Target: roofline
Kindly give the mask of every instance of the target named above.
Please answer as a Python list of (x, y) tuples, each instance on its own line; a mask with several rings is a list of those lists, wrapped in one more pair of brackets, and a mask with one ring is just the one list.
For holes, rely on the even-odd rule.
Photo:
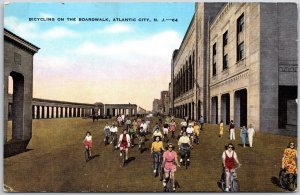
[(4, 37), (6, 37), (14, 41), (23, 46), (24, 46), (30, 50), (35, 53), (37, 53), (40, 48), (29, 42), (17, 35), (13, 33), (5, 28), (4, 29)]

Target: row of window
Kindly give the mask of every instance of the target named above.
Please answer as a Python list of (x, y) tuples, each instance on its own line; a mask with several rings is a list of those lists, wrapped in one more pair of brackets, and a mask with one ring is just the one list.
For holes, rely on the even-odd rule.
[[(228, 67), (228, 55), (227, 51), (225, 54), (225, 48), (228, 44), (228, 31), (226, 31), (223, 35), (223, 49), (222, 53), (223, 61), (223, 70), (227, 69)], [(237, 62), (243, 59), (244, 57), (244, 42), (239, 43), (239, 40), (237, 40), (237, 51), (236, 56), (237, 56), (236, 60)], [(217, 67), (216, 61), (217, 47), (216, 43), (214, 43), (212, 50), (213, 57), (212, 59), (213, 63), (212, 70), (212, 75), (215, 76), (217, 71), (216, 67)], [(237, 38), (239, 34), (240, 33), (244, 31), (244, 14), (242, 14), (237, 20)]]

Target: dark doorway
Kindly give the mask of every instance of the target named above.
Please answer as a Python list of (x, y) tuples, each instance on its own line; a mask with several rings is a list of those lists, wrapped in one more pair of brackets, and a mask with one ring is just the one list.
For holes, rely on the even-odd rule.
[(278, 127), (282, 129), (286, 129), (288, 127), (295, 129), (297, 129), (297, 102), (297, 86), (279, 86), (278, 103)]
[(235, 92), (234, 107), (234, 113), (235, 119), (234, 119), (237, 126), (247, 126), (247, 91), (246, 89), (242, 89)]
[(216, 124), (218, 123), (218, 97), (216, 96), (214, 97), (212, 97), (211, 104), (211, 123)]
[(230, 119), (230, 95), (228, 94), (223, 94), (221, 97), (221, 120), (227, 125), (229, 125)]

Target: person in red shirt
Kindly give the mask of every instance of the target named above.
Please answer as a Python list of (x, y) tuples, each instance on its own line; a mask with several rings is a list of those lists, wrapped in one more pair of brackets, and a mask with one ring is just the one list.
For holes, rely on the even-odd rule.
[(229, 144), (225, 146), (225, 150), (222, 155), (223, 164), (224, 170), (225, 168), (226, 177), (225, 184), (226, 182), (226, 187), (225, 191), (229, 191), (230, 185), (230, 172), (234, 172), (235, 170), (235, 161), (240, 167), (241, 165), (238, 160), (236, 152), (234, 151), (234, 147), (232, 143), (229, 143)]
[(130, 138), (129, 134), (128, 134), (126, 129), (124, 129), (122, 134), (120, 135), (119, 140), (118, 147), (120, 147), (120, 156), (122, 155), (121, 151), (124, 149), (126, 153), (126, 162), (128, 159), (128, 149), (130, 146)]

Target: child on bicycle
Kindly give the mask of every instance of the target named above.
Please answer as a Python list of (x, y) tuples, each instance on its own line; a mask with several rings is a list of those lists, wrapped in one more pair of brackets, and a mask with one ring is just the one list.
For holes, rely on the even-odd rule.
[(232, 143), (227, 144), (229, 145), (225, 145), (225, 150), (222, 155), (223, 167), (225, 171), (226, 177), (226, 181), (225, 179), (226, 186), (225, 191), (229, 191), (230, 185), (230, 175), (231, 171), (233, 174), (235, 171), (235, 161), (240, 167), (241, 165), (238, 160), (236, 152), (233, 150), (235, 149)]
[(83, 141), (85, 147), (89, 152), (89, 157), (90, 159), (92, 155), (91, 151), (92, 145), (92, 137), (90, 132), (88, 131), (87, 130), (86, 135)]

